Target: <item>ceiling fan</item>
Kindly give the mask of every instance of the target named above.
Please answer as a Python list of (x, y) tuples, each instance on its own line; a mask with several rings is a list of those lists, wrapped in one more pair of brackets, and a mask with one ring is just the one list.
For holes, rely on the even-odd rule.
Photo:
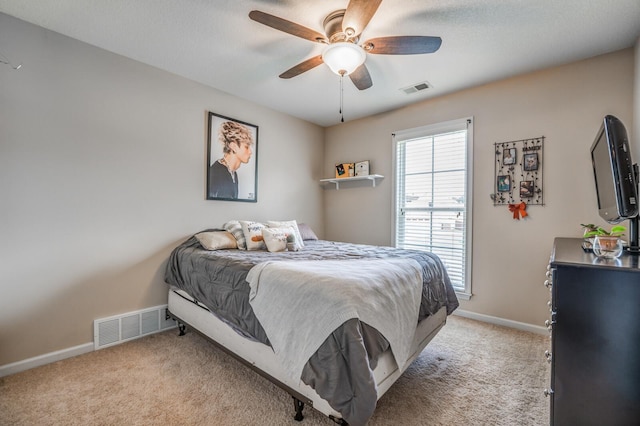
[(370, 88), (373, 84), (368, 70), (364, 63), (367, 53), (374, 54), (400, 55), (433, 53), (438, 50), (442, 42), (441, 37), (423, 36), (389, 36), (369, 39), (358, 45), (361, 34), (377, 10), (382, 0), (350, 0), (347, 8), (332, 12), (324, 20), (323, 25), (325, 34), (276, 16), (256, 10), (250, 11), (249, 16), (252, 20), (292, 35), (314, 42), (328, 45), (322, 54), (308, 59), (283, 72), (279, 77), (285, 79), (291, 78), (310, 70), (323, 63), (327, 64), (335, 73), (341, 76), (348, 75), (356, 87), (361, 91)]

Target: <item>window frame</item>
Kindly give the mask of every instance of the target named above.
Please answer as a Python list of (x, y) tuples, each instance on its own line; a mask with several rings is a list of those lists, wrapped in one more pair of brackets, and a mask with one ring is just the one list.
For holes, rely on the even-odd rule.
[(472, 267), (472, 238), (473, 186), (473, 116), (392, 132), (392, 198), (391, 245), (396, 246), (397, 237), (398, 205), (398, 144), (406, 140), (437, 135), (466, 129), (467, 133), (465, 168), (466, 173), (465, 222), (465, 234), (464, 255), (465, 259), (464, 276), (464, 291), (456, 290), (456, 294), (460, 299), (469, 300), (472, 295), (471, 275)]

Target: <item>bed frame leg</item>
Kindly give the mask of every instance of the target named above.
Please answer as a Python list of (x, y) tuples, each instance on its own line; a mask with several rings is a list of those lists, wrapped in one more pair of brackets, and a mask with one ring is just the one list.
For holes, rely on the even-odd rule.
[(304, 403), (295, 397), (293, 397), (294, 403), (294, 405), (296, 413), (294, 417), (294, 420), (298, 421), (302, 421), (304, 418), (304, 414), (303, 416), (302, 412), (304, 408)]
[(337, 418), (331, 415), (329, 415), (330, 420), (331, 420), (335, 423), (341, 425), (348, 426), (348, 424), (345, 420), (341, 418)]
[(183, 336), (187, 333), (185, 331), (186, 329), (186, 325), (181, 323), (178, 323), (179, 332), (179, 336)]

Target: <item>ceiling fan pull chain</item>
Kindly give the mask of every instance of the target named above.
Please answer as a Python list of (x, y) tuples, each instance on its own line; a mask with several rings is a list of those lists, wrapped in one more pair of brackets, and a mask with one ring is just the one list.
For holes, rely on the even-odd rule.
[(343, 85), (344, 73), (340, 75), (340, 108), (339, 112), (341, 115), (341, 122), (344, 122), (343, 107)]

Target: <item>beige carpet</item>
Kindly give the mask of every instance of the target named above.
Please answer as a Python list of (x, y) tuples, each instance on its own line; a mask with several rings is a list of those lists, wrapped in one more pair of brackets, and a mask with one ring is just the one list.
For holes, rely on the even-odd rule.
[[(0, 379), (0, 425), (289, 425), (310, 426), (335, 424), (311, 408), (304, 407), (305, 419), (301, 424), (293, 420), (294, 408), (292, 397), (219, 350), (194, 332), (179, 338), (175, 329), (120, 345), (61, 361)], [(549, 382), (549, 367), (542, 354), (549, 344), (548, 337), (491, 325), (454, 316), (405, 373), (379, 401), (371, 425), (549, 425), (548, 399), (542, 395)]]

